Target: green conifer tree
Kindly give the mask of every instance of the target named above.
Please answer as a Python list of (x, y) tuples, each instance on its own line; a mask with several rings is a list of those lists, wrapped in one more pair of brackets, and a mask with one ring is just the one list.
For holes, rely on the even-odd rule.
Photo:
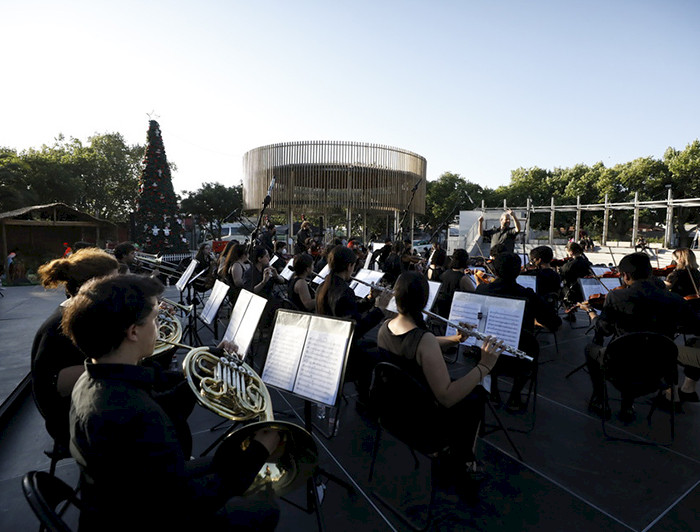
[(188, 251), (188, 247), (185, 237), (183, 219), (180, 215), (172, 183), (170, 170), (167, 160), (159, 124), (154, 120), (150, 120), (147, 138), (147, 143), (144, 158), (144, 167), (141, 177), (139, 194), (135, 222), (136, 234), (135, 239), (145, 253), (179, 253)]

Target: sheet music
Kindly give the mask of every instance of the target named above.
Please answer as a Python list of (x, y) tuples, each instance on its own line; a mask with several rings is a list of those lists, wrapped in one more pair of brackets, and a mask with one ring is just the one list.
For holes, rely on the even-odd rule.
[(312, 316), (308, 314), (298, 314), (278, 313), (273, 336), (271, 340), (264, 369), (262, 375), (263, 382), (270, 385), (289, 391), (293, 390), (302, 353), (306, 340), (309, 322)]
[(593, 266), (592, 265), (591, 269), (595, 275), (599, 277), (611, 271), (611, 269), (607, 267)]
[(301, 397), (333, 407), (337, 400), (354, 325), (352, 321), (312, 315), (305, 313), (283, 310), (278, 310), (274, 330), (262, 375), (263, 382), (293, 393)]
[(291, 279), (294, 274), (293, 265), (293, 259), (290, 259), (285, 266), (285, 267), (280, 274), (281, 277), (288, 281)]
[[(482, 306), (478, 303), (473, 303), (454, 297), (449, 316), (449, 321), (459, 324), (461, 322), (476, 325), (478, 330), (482, 312)], [(460, 345), (476, 345), (476, 338), (472, 337), (468, 337)], [(449, 325), (447, 325), (445, 335), (449, 336), (457, 333), (457, 329)]]
[[(428, 281), (429, 287), (429, 293), (428, 300), (424, 309), (431, 311), (436, 297), (440, 288), (441, 283), (436, 281)], [(396, 301), (393, 295), (387, 305), (386, 310), (394, 313), (398, 314), (398, 309), (396, 305)]]
[(536, 275), (519, 275), (516, 280), (517, 284), (526, 288), (530, 288), (536, 292), (536, 284), (537, 279)]
[(267, 299), (253, 294), (249, 304), (238, 329), (233, 339), (234, 342), (239, 348), (238, 352), (240, 356), (245, 357), (247, 353), (258, 325), (260, 319), (267, 304)]
[(228, 293), (229, 287), (227, 284), (219, 280), (216, 280), (211, 293), (200, 316), (203, 322), (207, 324), (211, 324), (215, 318), (222, 302)]
[[(449, 320), (456, 323), (461, 321), (477, 325), (477, 331), (485, 335), (492, 335), (513, 347), (518, 346), (526, 300), (484, 295), (466, 292), (456, 292), (453, 297), (453, 301), (450, 313)], [(476, 345), (480, 346), (482, 342), (470, 336), (462, 345)], [(454, 334), (456, 329), (448, 327), (446, 334)], [(480, 311), (483, 319), (477, 320), (478, 316)]]
[[(378, 283), (384, 275), (384, 272), (371, 270), (362, 268), (356, 273), (355, 278), (369, 283)], [(350, 287), (354, 292), (357, 297), (362, 298), (366, 297), (371, 292), (371, 287), (370, 287), (355, 280), (351, 280)]]
[(528, 253), (518, 253), (518, 255), (521, 260), (521, 266), (525, 266), (525, 265), (529, 264), (530, 259)]
[(328, 263), (316, 276), (313, 280), (312, 282), (317, 284), (320, 285), (328, 274), (330, 273), (330, 266)]
[(186, 287), (191, 276), (199, 262), (195, 259), (192, 259), (185, 271), (180, 278), (176, 283), (177, 289), (182, 293)]
[(261, 316), (267, 302), (265, 298), (258, 296), (247, 290), (241, 290), (234, 306), (223, 340), (232, 342), (238, 346), (238, 352), (240, 356), (245, 357), (251, 342)]
[(620, 278), (602, 278), (598, 279), (592, 278), (581, 278), (579, 281), (582, 291), (583, 296), (586, 301), (594, 294), (605, 294), (609, 291), (620, 286)]
[(279, 259), (279, 257), (275, 254), (270, 257), (269, 264), (271, 266), (275, 264)]
[(369, 251), (367, 254), (363, 267), (366, 269), (369, 269), (369, 266), (371, 262), (373, 254), (373, 251)]
[(313, 316), (311, 321), (299, 367), (299, 370), (293, 392), (303, 397), (331, 406), (335, 405), (339, 388), (352, 326), (351, 322), (341, 322), (318, 316)]
[(519, 343), (522, 321), (522, 313), (515, 309), (511, 309), (503, 307), (490, 307), (488, 314), (484, 334), (503, 340), (506, 345), (517, 347)]

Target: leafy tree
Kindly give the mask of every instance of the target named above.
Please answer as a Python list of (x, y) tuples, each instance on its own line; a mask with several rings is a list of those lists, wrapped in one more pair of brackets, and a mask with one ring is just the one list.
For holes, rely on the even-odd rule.
[(242, 197), (242, 184), (230, 187), (217, 183), (204, 183), (198, 190), (190, 192), (185, 192), (186, 196), (181, 201), (181, 210), (194, 217), (196, 222), (202, 229), (206, 229), (217, 239), (221, 237), (221, 227), (224, 219), (234, 211), (242, 209), (243, 204)]
[(435, 181), (427, 183), (426, 198), (426, 212), (423, 222), (429, 228), (436, 231), (442, 223), (451, 223), (450, 216), (457, 216), (460, 210), (468, 210), (479, 206), (483, 197), (483, 189), (479, 185), (469, 182), (456, 173), (445, 172)]

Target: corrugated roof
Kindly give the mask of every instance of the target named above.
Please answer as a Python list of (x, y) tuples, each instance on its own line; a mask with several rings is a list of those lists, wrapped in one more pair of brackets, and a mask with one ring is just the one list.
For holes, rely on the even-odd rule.
[(38, 210), (51, 209), (55, 208), (74, 214), (80, 221), (91, 221), (106, 224), (117, 225), (110, 221), (101, 219), (100, 219), (78, 210), (63, 203), (59, 202), (45, 205), (38, 205), (25, 207), (11, 211), (0, 213), (0, 220), (18, 217), (33, 211)]

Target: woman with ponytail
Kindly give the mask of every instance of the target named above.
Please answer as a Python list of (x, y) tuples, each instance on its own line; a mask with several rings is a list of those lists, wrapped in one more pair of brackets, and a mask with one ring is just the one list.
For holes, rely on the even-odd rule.
[(502, 343), (490, 338), (482, 344), (480, 362), (465, 375), (456, 380), (452, 381), (442, 354), (442, 348), (455, 345), (465, 339), (461, 334), (438, 338), (428, 331), (421, 312), (428, 301), (429, 289), (427, 279), (419, 272), (405, 272), (399, 276), (394, 286), (394, 292), (398, 313), (396, 317), (383, 323), (378, 334), (378, 347), (389, 353), (389, 360), (403, 368), (431, 391), (440, 407), (441, 418), (436, 425), (440, 427), (449, 444), (449, 453), (444, 459), (443, 465), (450, 471), (456, 473), (460, 479), (473, 480), (479, 475), (474, 450), (486, 397), (484, 389), (479, 386), (483, 378), (490, 373), (503, 349)]
[(69, 435), (69, 427), (68, 414), (70, 406), (70, 394), (77, 379), (84, 371), (85, 355), (62, 333), (60, 325), (64, 309), (86, 281), (95, 278), (118, 273), (119, 263), (115, 257), (95, 247), (82, 249), (63, 258), (53, 260), (39, 267), (38, 274), (43, 288), (53, 289), (63, 285), (68, 299), (62, 303), (42, 325), (36, 333), (31, 352), (31, 370), (33, 395), (38, 408), (45, 420), (48, 432), (56, 441), (67, 446)]

